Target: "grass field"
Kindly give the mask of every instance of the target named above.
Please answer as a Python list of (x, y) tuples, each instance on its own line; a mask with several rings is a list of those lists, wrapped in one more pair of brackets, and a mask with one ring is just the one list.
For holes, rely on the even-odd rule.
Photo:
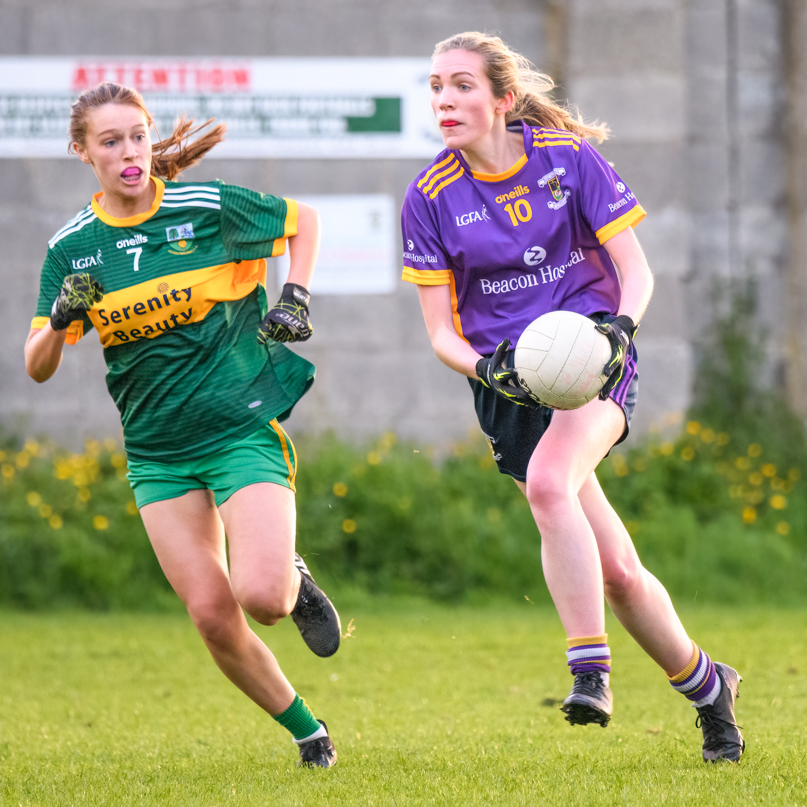
[(295, 769), (296, 751), (287, 734), (231, 686), (215, 668), (185, 615), (0, 614), (0, 804), (5, 805), (370, 805), (468, 804), (525, 805), (668, 804), (806, 804), (807, 796), (807, 611), (694, 609), (683, 616), (693, 636), (716, 658), (732, 663), (745, 675), (737, 712), (749, 746), (741, 765), (706, 766), (700, 759), (700, 731), (694, 727), (695, 714), (617, 625), (610, 624), (616, 714), (609, 728), (568, 726), (557, 707), (572, 682), (565, 668), (563, 632), (553, 611), (531, 606), (451, 609), (415, 602), (339, 602), (345, 624), (353, 617), (356, 631), (332, 660), (315, 659), (305, 648), (291, 621), (259, 631), (278, 655), (287, 674), (318, 715), (329, 721), (340, 763), (330, 771)]

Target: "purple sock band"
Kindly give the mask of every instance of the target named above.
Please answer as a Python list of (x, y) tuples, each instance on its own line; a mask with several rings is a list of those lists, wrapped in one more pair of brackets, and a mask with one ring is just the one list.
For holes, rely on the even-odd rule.
[(714, 665), (709, 656), (698, 647), (699, 656), (693, 671), (680, 682), (671, 682), (672, 687), (691, 701), (698, 701), (707, 696), (715, 687), (717, 674)]
[(568, 665), (573, 676), (583, 672), (596, 671), (611, 673), (611, 657), (610, 650), (607, 644), (590, 644), (577, 646), (566, 651)]

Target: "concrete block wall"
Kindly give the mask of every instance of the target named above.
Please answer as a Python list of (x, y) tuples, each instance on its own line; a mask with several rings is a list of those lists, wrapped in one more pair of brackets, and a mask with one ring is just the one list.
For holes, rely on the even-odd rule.
[[(636, 422), (638, 433), (686, 409), (691, 396), (693, 319), (709, 314), (703, 301), (709, 278), (730, 272), (728, 192), (740, 193), (734, 226), (742, 233), (741, 254), (768, 283), (764, 314), (774, 323), (781, 294), (776, 278), (783, 245), (780, 231), (782, 163), (777, 128), (777, 15), (774, 0), (445, 0), (440, 4), (419, 0), (405, 4), (376, 0), (298, 0), (294, 5), (254, 0), (143, 0), (135, 6), (120, 0), (83, 0), (79, 7), (54, 0), (0, 0), (0, 53), (37, 55), (314, 56), (429, 56), (435, 42), (459, 30), (494, 30), (540, 67), (557, 72), (564, 82), (559, 94), (577, 103), (587, 117), (609, 121), (613, 134), (602, 149), (636, 193), (649, 215), (636, 231), (656, 273), (656, 294), (641, 328), (642, 395)], [(350, 437), (372, 436), (388, 429), (420, 442), (442, 444), (464, 437), (476, 424), (466, 381), (438, 363), (427, 341), (414, 287), (400, 282), (394, 295), (314, 298), (312, 305), (316, 336), (298, 350), (318, 363), (319, 379), (289, 422), (292, 433), (331, 429)], [(0, 266), (0, 321), (4, 322), (0, 355), (0, 428), (47, 435), (75, 444), (85, 436), (118, 435), (117, 413), (106, 393), (101, 349), (92, 335), (66, 354), (63, 368), (45, 386), (37, 386), (23, 373), (22, 348), (36, 299), (39, 273), (48, 237), (85, 204), (97, 187), (91, 172), (74, 160), (0, 160), (0, 182), (8, 190), (0, 204), (0, 237), (5, 259)], [(406, 186), (424, 164), (418, 160), (343, 160), (244, 161), (209, 159), (185, 175), (189, 180), (213, 177), (278, 194), (389, 193), (400, 205)], [(735, 116), (742, 122), (734, 148), (741, 160), (730, 167), (726, 4), (737, 6), (739, 77)]]

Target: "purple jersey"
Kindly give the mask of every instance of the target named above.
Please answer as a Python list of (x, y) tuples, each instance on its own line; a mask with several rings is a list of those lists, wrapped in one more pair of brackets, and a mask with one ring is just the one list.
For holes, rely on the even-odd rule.
[(505, 337), (515, 342), (529, 323), (548, 311), (567, 310), (587, 315), (597, 312), (617, 313), (620, 297), (618, 272), (602, 244), (622, 230), (641, 221), (646, 213), (610, 165), (582, 138), (567, 131), (537, 128), (518, 122), (513, 126), (523, 128), (525, 156), (506, 172), (494, 175), (472, 172), (458, 150), (444, 149), (407, 189), (402, 214), (404, 253), (403, 279), (421, 285), (450, 285), (455, 330), (479, 353), (490, 354)]

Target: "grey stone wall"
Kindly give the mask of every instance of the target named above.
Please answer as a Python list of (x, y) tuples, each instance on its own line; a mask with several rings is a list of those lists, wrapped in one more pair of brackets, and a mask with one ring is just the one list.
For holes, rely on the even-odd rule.
[[(649, 215), (636, 231), (656, 274), (656, 292), (640, 334), (642, 392), (636, 431), (674, 420), (688, 406), (693, 368), (692, 335), (707, 315), (706, 294), (711, 278), (750, 268), (763, 282), (763, 317), (776, 330), (782, 303), (783, 171), (780, 120), (778, 4), (772, 0), (450, 0), (439, 3), (413, 0), (405, 4), (372, 0), (298, 0), (293, 4), (264, 0), (143, 0), (136, 4), (115, 0), (75, 2), (0, 0), (0, 53), (11, 55), (429, 56), (435, 41), (466, 28), (496, 31), (541, 68), (552, 71), (564, 81), (560, 93), (579, 105), (587, 117), (609, 121), (613, 137), (601, 148), (633, 188)], [(427, 342), (414, 287), (401, 282), (392, 296), (320, 297), (311, 302), (316, 336), (299, 350), (318, 364), (318, 380), (289, 422), (292, 432), (333, 429), (347, 436), (373, 435), (388, 429), (422, 442), (443, 444), (464, 437), (475, 424), (466, 382), (436, 361)], [(36, 300), (39, 272), (48, 238), (98, 190), (86, 166), (68, 160), (0, 160), (0, 181), (6, 190), (0, 203), (1, 287), (0, 427), (75, 443), (87, 435), (118, 435), (117, 414), (105, 391), (102, 352), (92, 336), (66, 352), (64, 365), (47, 385), (38, 386), (23, 373), (22, 348)], [(407, 184), (422, 167), (421, 161), (242, 161), (209, 159), (185, 175), (188, 179), (219, 178), (276, 194), (389, 193), (400, 203)]]

